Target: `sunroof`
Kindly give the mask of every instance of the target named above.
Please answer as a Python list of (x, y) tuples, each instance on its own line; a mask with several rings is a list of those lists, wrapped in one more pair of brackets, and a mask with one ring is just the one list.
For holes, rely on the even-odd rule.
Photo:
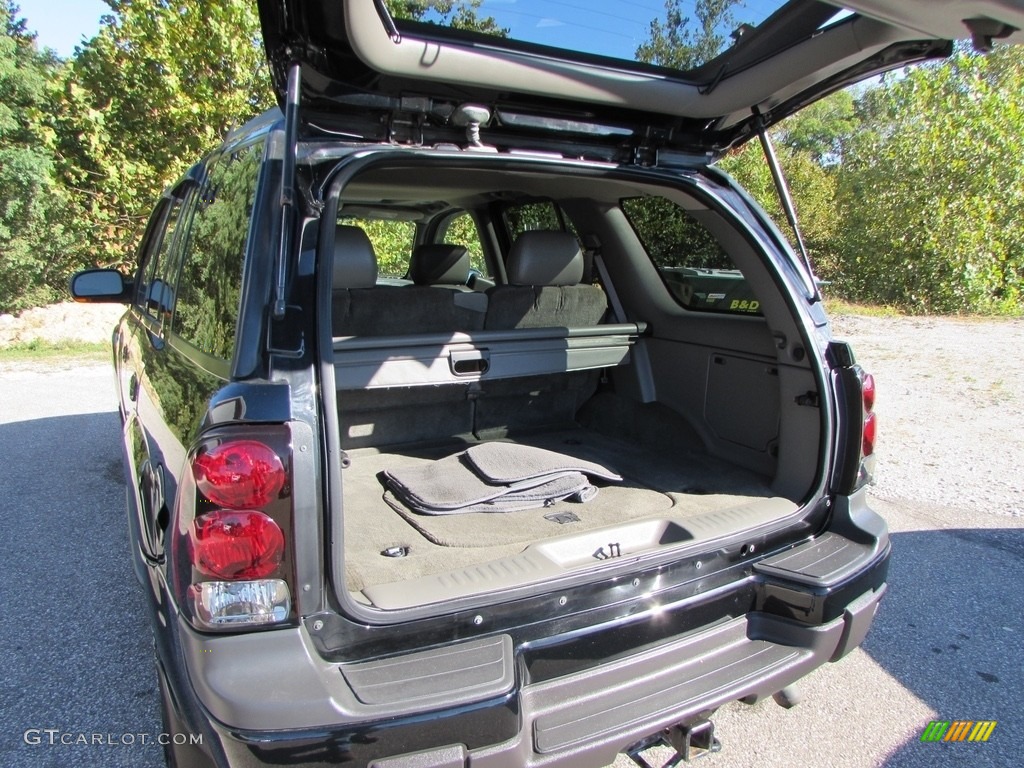
[[(386, 0), (389, 9), (396, 20), (404, 18), (468, 29), (485, 27), (484, 31), (522, 42), (629, 61), (641, 61), (688, 70), (705, 63), (731, 46), (737, 31), (758, 25), (785, 4), (786, 0), (641, 0), (453, 0)], [(437, 9), (451, 5), (451, 10), (445, 13)], [(718, 9), (709, 14), (709, 6)]]

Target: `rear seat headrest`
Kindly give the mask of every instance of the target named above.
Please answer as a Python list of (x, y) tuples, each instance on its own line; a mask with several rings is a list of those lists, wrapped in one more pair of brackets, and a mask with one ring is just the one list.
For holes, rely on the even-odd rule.
[(351, 289), (372, 287), (376, 285), (378, 270), (377, 262), (373, 247), (365, 231), (356, 226), (340, 225), (336, 228), (334, 248), (333, 271), (333, 289)]
[(584, 261), (579, 244), (571, 233), (554, 230), (534, 230), (521, 233), (512, 246), (507, 265), (508, 283), (512, 285), (566, 286), (579, 284), (583, 278)]
[(454, 285), (465, 286), (468, 282), (470, 274), (470, 257), (466, 247), (450, 244), (427, 244), (417, 247), (413, 252), (409, 269), (409, 277), (417, 285), (427, 286), (434, 285)]

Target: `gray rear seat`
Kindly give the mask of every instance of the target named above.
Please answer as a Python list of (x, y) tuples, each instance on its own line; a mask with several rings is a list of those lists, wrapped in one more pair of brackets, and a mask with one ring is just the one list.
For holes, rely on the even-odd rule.
[(456, 301), (457, 292), (432, 286), (377, 286), (378, 267), (372, 244), (364, 231), (356, 226), (340, 225), (336, 228), (333, 267), (332, 313), (332, 332), (334, 336), (379, 336), (481, 330), (485, 314), (481, 308), (461, 306)]
[[(480, 313), (479, 319), (482, 323), (488, 302), (486, 294), (474, 292), (468, 285), (471, 274), (470, 256), (465, 246), (442, 243), (432, 243), (418, 246), (412, 253), (408, 275), (415, 285), (446, 288), (454, 292), (453, 301), (458, 307)], [(483, 325), (478, 325), (475, 329), (481, 329)]]
[[(523, 328), (595, 326), (601, 322), (608, 309), (604, 292), (596, 286), (579, 285), (583, 272), (583, 257), (573, 236), (562, 232), (529, 232), (519, 237), (509, 257), (508, 272), (512, 284), (491, 289), (487, 295), (464, 291), (449, 279), (462, 277), (461, 254), (432, 247), (416, 254), (409, 272), (417, 284), (410, 286), (375, 286), (377, 267), (371, 244), (360, 228), (339, 226), (335, 249), (334, 336), (381, 336), (479, 330), (484, 327), (484, 311), (470, 312), (454, 303), (460, 297), (487, 301), (486, 328), (496, 330)], [(439, 386), (396, 385), (368, 388), (358, 384), (358, 373), (337, 401), (344, 449), (466, 438), (493, 439), (526, 431), (573, 426), (577, 411), (597, 389), (600, 371), (592, 369), (550, 372), (501, 378), (474, 377), (468, 382), (454, 380)], [(502, 345), (480, 341), (481, 350), (502, 354)], [(394, 349), (382, 346), (382, 366)], [(529, 334), (520, 342), (525, 353), (532, 338)], [(354, 348), (357, 358), (367, 347)], [(452, 265), (440, 270), (446, 260)]]
[(408, 276), (416, 285), (427, 286), (466, 287), (470, 276), (470, 257), (466, 248), (462, 246), (442, 243), (438, 244), (433, 243), (417, 246), (411, 256)]
[(580, 284), (584, 269), (584, 259), (579, 245), (574, 236), (568, 232), (551, 230), (536, 230), (522, 233), (513, 244), (507, 263), (508, 284), (495, 287), (487, 291), (489, 301), (484, 328), (490, 330), (549, 327), (586, 327), (600, 324), (607, 314), (608, 302), (604, 291), (597, 286)]

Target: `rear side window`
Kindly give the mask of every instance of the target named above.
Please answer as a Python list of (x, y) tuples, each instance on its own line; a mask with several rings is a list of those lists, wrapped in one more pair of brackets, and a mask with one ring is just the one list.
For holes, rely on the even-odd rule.
[(504, 218), (506, 226), (512, 241), (525, 231), (538, 230), (561, 230), (565, 228), (560, 210), (550, 201), (543, 201), (507, 207), (504, 211)]
[(760, 304), (750, 289), (744, 276), (707, 228), (676, 203), (661, 197), (624, 198), (620, 204), (643, 246), (654, 263), (673, 298), (683, 307), (692, 310), (748, 314), (760, 314)]
[(178, 301), (174, 316), (174, 331), (184, 340), (201, 351), (227, 361), (233, 356), (245, 253), (263, 144), (255, 144), (216, 159), (209, 169), (207, 179), (198, 195), (189, 240), (186, 245), (180, 277)]

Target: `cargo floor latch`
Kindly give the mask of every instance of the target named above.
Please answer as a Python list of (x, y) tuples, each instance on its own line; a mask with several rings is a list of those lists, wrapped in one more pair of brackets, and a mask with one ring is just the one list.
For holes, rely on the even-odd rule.
[(682, 762), (689, 762), (698, 758), (721, 750), (721, 742), (715, 738), (713, 722), (706, 720), (684, 725), (673, 726), (660, 733), (641, 741), (626, 751), (627, 756), (637, 765), (643, 768), (656, 768), (641, 753), (651, 748), (660, 746), (672, 748), (676, 752), (665, 762), (661, 764), (661, 768), (672, 768)]

